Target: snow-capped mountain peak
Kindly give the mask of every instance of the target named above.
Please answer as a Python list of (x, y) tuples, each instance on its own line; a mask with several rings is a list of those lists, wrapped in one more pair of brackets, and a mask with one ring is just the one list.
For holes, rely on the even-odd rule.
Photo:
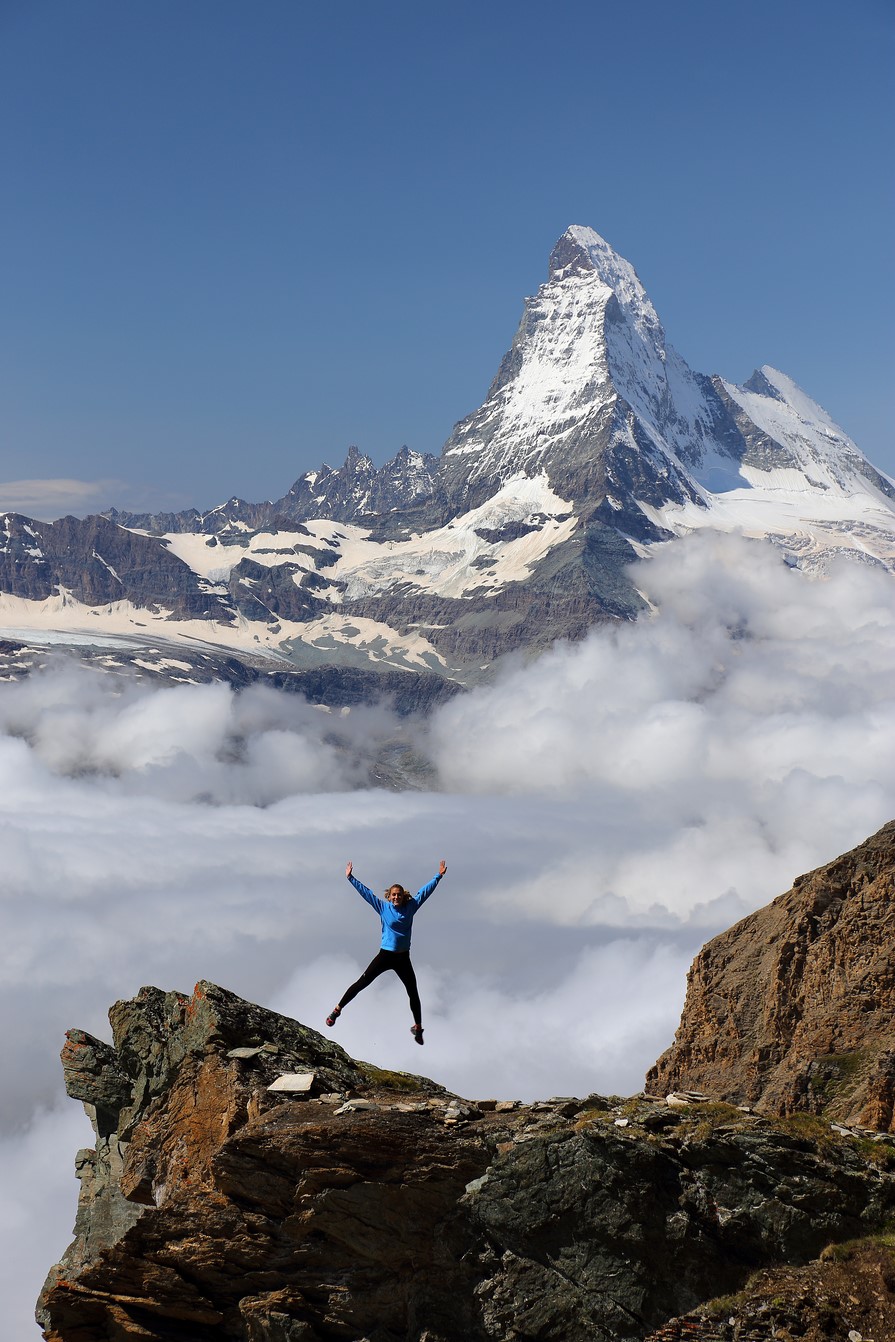
[(633, 266), (594, 230), (573, 224), (553, 247), (547, 279), (526, 303), (515, 337), (481, 406), (457, 425), (438, 457), (403, 448), (381, 468), (355, 447), (342, 465), (304, 473), (283, 498), (263, 505), (233, 499), (208, 513), (64, 520), (51, 526), (7, 518), (6, 543), (0, 547), (0, 590), (17, 627), (109, 630), (119, 637), (154, 628), (165, 638), (196, 639), (245, 652), (270, 650), (296, 664), (413, 669), (475, 680), (509, 651), (542, 648), (558, 637), (579, 637), (598, 619), (632, 617), (643, 606), (627, 566), (653, 544), (702, 528), (771, 538), (799, 567), (822, 572), (837, 555), (895, 571), (895, 489), (826, 413), (789, 378), (766, 364), (742, 385), (694, 372), (672, 346)]
[(742, 386), (742, 391), (771, 397), (788, 405), (804, 423), (825, 429), (839, 441), (847, 442), (854, 448), (852, 440), (845, 435), (826, 410), (799, 387), (797, 383), (785, 374), (765, 363)]
[(612, 291), (618, 305), (634, 322), (642, 336), (648, 338), (658, 351), (664, 350), (665, 338), (661, 322), (633, 266), (593, 229), (585, 226), (571, 225), (564, 233), (555, 246), (550, 258), (550, 279), (562, 279), (565, 275), (588, 270), (594, 271), (602, 283)]
[(844, 494), (854, 493), (856, 487), (895, 500), (895, 491), (888, 480), (873, 468), (857, 446), (824, 409), (787, 376), (769, 365), (764, 365), (739, 387), (719, 378), (717, 383), (736, 408), (735, 415), (758, 429), (776, 448), (774, 460), (767, 462), (744, 460), (744, 471), (764, 468), (764, 473), (775, 472), (775, 478), (765, 481), (766, 487), (793, 487), (792, 472), (802, 475), (807, 486)]

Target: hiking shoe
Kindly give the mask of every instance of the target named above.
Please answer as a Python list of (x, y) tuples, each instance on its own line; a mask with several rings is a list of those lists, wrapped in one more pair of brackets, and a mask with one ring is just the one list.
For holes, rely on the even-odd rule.
[(411, 1032), (417, 1044), (422, 1046), (424, 1044), (423, 1033), (423, 1026), (415, 1024), (409, 1028), (411, 1028)]
[(341, 1014), (341, 1007), (336, 1006), (326, 1018), (326, 1025), (329, 1027), (334, 1027), (336, 1020)]

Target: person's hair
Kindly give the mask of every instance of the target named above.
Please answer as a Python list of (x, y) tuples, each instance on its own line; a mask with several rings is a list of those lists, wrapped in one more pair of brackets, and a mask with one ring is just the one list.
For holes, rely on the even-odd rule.
[(387, 898), (395, 888), (401, 892), (400, 903), (403, 904), (411, 899), (410, 891), (405, 888), (399, 883), (395, 882), (388, 887), (385, 893)]

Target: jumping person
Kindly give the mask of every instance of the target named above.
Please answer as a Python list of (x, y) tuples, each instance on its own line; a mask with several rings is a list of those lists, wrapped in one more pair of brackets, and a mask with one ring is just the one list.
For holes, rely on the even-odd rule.
[(332, 1027), (345, 1006), (380, 975), (390, 969), (396, 973), (407, 991), (414, 1022), (410, 1029), (417, 1044), (423, 1045), (423, 1028), (421, 1020), (421, 1007), (415, 975), (409, 955), (413, 918), (421, 906), (434, 891), (448, 869), (443, 859), (439, 865), (438, 874), (413, 896), (399, 884), (392, 884), (381, 899), (353, 876), (353, 863), (349, 861), (346, 867), (346, 876), (365, 901), (379, 913), (382, 927), (381, 948), (364, 972), (346, 991), (337, 1005), (326, 1019), (327, 1026)]

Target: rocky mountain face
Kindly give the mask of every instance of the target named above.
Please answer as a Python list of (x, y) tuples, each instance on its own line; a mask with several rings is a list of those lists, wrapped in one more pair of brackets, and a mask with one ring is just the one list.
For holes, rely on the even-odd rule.
[(837, 553), (895, 570), (895, 489), (821, 409), (782, 374), (766, 366), (741, 387), (692, 371), (673, 348), (634, 269), (591, 229), (573, 225), (561, 236), (550, 257), (548, 279), (527, 303), (517, 333), (481, 407), (456, 425), (438, 457), (403, 448), (381, 468), (352, 447), (343, 466), (307, 472), (278, 500), (255, 504), (236, 498), (209, 511), (145, 516), (112, 511), (104, 519), (65, 519), (50, 526), (7, 514), (5, 543), (0, 550), (0, 618), (15, 629), (101, 632), (125, 643), (136, 635), (222, 647), (241, 659), (267, 653), (295, 665), (426, 671), (467, 684), (487, 676), (507, 653), (542, 649), (559, 637), (578, 639), (597, 621), (633, 618), (644, 607), (626, 565), (660, 541), (706, 526), (770, 537), (805, 569), (820, 569)]
[(660, 1091), (696, 1087), (737, 1104), (745, 1103), (779, 1115), (803, 1111), (875, 1130), (895, 1131), (895, 821), (849, 853), (796, 881), (791, 890), (710, 942), (699, 953), (690, 971), (685, 1008), (673, 1046), (661, 1057), (647, 1076), (647, 1086)]
[[(0, 590), (30, 603), (48, 605), (51, 626), (53, 607), (103, 610), (125, 600), (136, 608), (165, 610), (168, 620), (230, 621), (233, 616), (220, 595), (152, 537), (122, 528), (98, 515), (82, 520), (69, 516), (49, 525), (14, 513), (4, 514), (0, 560)], [(4, 615), (14, 615), (15, 607), (6, 602)], [(94, 618), (102, 624), (101, 613)]]
[[(360, 1342), (628, 1342), (688, 1337), (766, 1339), (750, 1322), (784, 1318), (785, 1294), (763, 1300), (749, 1274), (787, 1264), (797, 1274), (830, 1244), (871, 1236), (895, 1214), (895, 1153), (891, 1145), (837, 1133), (810, 1116), (778, 1120), (686, 1097), (556, 1098), (533, 1104), (460, 1099), (429, 1080), (358, 1063), (317, 1032), (201, 982), (191, 996), (149, 988), (111, 1008), (112, 1045), (71, 1029), (62, 1056), (68, 1093), (84, 1103), (96, 1131), (95, 1148), (79, 1152), (76, 1164), (81, 1190), (74, 1242), (48, 1277), (37, 1309), (47, 1342), (102, 1342), (137, 1337), (160, 1342)], [(827, 1311), (851, 1327), (883, 1306), (855, 1298)], [(866, 1270), (880, 1301), (893, 1284), (866, 1249)], [(712, 1298), (693, 1326), (685, 1312)], [(746, 1286), (742, 1299), (717, 1300)]]
[[(400, 718), (426, 715), (462, 690), (456, 682), (424, 671), (413, 674), (389, 668), (378, 671), (352, 666), (293, 667), (261, 658), (235, 657), (216, 649), (197, 648), (134, 638), (125, 644), (109, 639), (77, 646), (79, 663), (102, 673), (135, 682), (164, 685), (225, 683), (237, 690), (258, 684), (300, 695), (312, 705), (332, 711), (345, 710), (378, 701), (385, 701)], [(0, 680), (19, 680), (35, 672), (59, 667), (63, 659), (56, 656), (53, 645), (22, 639), (0, 638)]]

